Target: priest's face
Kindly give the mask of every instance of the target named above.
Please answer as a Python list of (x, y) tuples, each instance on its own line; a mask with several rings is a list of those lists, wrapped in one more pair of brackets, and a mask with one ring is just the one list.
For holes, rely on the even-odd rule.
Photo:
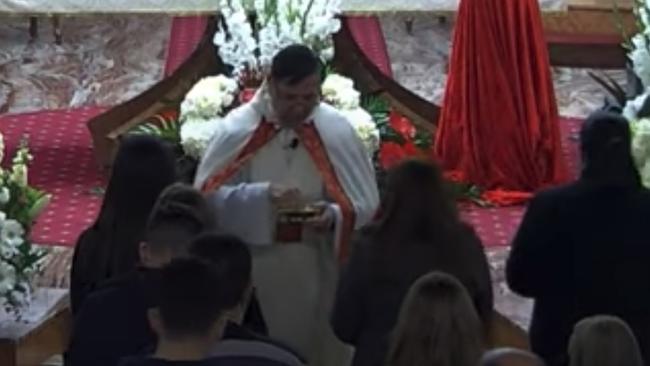
[(319, 102), (320, 98), (320, 77), (317, 73), (291, 85), (288, 81), (269, 79), (269, 90), (273, 107), (280, 124), (294, 125), (305, 121)]

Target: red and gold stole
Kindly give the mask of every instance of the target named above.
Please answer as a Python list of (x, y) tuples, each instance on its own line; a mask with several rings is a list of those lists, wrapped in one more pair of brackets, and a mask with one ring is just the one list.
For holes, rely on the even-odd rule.
[[(339, 205), (343, 219), (339, 241), (338, 256), (341, 261), (345, 260), (349, 253), (349, 245), (354, 228), (355, 220), (354, 206), (342, 187), (327, 153), (327, 151), (313, 122), (301, 124), (295, 131), (316, 165), (322, 177), (327, 194)], [(278, 132), (274, 125), (263, 118), (249, 141), (236, 158), (221, 171), (206, 181), (202, 188), (202, 192), (209, 192), (217, 189), (235, 175), (255, 154), (259, 150), (276, 136)]]

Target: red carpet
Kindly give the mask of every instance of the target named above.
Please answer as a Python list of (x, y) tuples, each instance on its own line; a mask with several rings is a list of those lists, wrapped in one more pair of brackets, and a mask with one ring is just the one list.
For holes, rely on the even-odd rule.
[(91, 137), (86, 127), (86, 121), (105, 110), (101, 108), (94, 107), (67, 111), (52, 111), (0, 116), (0, 130), (4, 135), (9, 154), (13, 154), (23, 136), (28, 136), (30, 149), (34, 158), (29, 170), (29, 180), (31, 184), (52, 194), (52, 201), (40, 217), (32, 233), (33, 241), (40, 244), (72, 246), (80, 232), (93, 222), (101, 202), (101, 197), (92, 192), (103, 185), (92, 151)]
[[(472, 205), (463, 205), (462, 210), (462, 214), (465, 220), (473, 225), (477, 231), (486, 247), (508, 246), (515, 234), (525, 210), (524, 206), (505, 207), (495, 208), (483, 208)], [(572, 179), (575, 179), (578, 175), (580, 164), (579, 147), (575, 137), (579, 131), (581, 124), (581, 119), (561, 119), (561, 128), (563, 155)]]
[[(74, 245), (79, 234), (95, 219), (101, 203), (101, 196), (97, 194), (97, 189), (104, 186), (92, 154), (92, 145), (90, 136), (86, 126), (87, 121), (105, 110), (101, 108), (93, 107), (73, 110), (49, 111), (25, 114), (0, 116), (0, 131), (4, 135), (9, 154), (13, 153), (22, 137), (27, 135), (34, 160), (30, 168), (30, 183), (39, 188), (52, 194), (52, 201), (37, 222), (32, 233), (33, 241), (40, 244), (70, 246)], [(171, 74), (191, 55), (203, 34), (207, 22), (205, 17), (180, 17), (174, 19), (168, 46), (165, 75)]]

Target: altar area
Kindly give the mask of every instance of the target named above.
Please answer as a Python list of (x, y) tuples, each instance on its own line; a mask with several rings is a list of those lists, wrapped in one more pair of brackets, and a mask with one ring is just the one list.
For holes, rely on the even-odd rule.
[[(36, 241), (51, 251), (45, 271), (38, 279), (41, 286), (66, 287), (72, 247), (79, 232), (92, 222), (101, 202), (101, 191), (104, 181), (93, 153), (92, 139), (85, 125), (89, 120), (140, 95), (173, 75), (192, 54), (203, 35), (207, 22), (204, 16), (173, 16), (183, 12), (212, 14), (211, 1), (172, 0), (112, 1), (35, 1), (0, 0), (0, 90), (0, 129), (10, 150), (20, 136), (28, 132), (35, 151), (35, 159), (30, 178), (40, 187), (51, 189), (54, 195), (51, 207), (42, 216), (34, 233)], [(366, 39), (363, 47), (369, 57), (398, 83), (428, 103), (440, 103), (446, 77), (446, 69), (456, 1), (409, 1), (405, 10), (398, 1), (351, 0), (343, 3), (350, 14), (378, 14), (379, 32)], [(609, 0), (540, 0), (552, 48), (567, 44), (620, 44)], [(521, 206), (502, 208), (463, 207), (465, 218), (476, 226), (486, 246), (492, 269), (498, 310), (520, 326), (525, 327), (530, 319), (530, 303), (518, 298), (505, 289), (503, 278), (503, 260), (507, 256), (509, 242), (525, 209)], [(565, 156), (575, 172), (579, 163), (574, 135), (587, 114), (602, 103), (604, 92), (586, 75), (586, 70), (562, 64), (555, 68), (555, 87), (563, 122)], [(42, 20), (39, 40), (30, 40), (27, 17), (59, 15), (63, 42), (56, 46), (47, 18)], [(606, 73), (619, 80), (625, 80), (625, 74), (615, 61)], [(143, 17), (134, 12), (157, 13)], [(625, 2), (619, 0), (619, 4), (625, 10)]]

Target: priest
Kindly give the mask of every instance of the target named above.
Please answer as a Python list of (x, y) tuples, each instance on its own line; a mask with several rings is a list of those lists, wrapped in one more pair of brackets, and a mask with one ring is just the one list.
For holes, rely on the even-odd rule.
[(223, 231), (238, 236), (251, 244), (254, 259), (253, 280), (271, 336), (292, 346), (307, 359), (310, 365), (338, 366), (349, 363), (350, 352), (335, 337), (329, 325), (329, 313), (334, 296), (338, 263), (347, 256), (352, 232), (369, 222), (377, 209), (379, 197), (371, 158), (350, 122), (334, 108), (322, 102), (320, 94), (321, 64), (318, 56), (305, 46), (293, 45), (282, 50), (273, 59), (270, 74), (251, 101), (234, 110), (221, 122), (198, 168), (195, 184), (210, 196), (217, 212), (219, 226)]

